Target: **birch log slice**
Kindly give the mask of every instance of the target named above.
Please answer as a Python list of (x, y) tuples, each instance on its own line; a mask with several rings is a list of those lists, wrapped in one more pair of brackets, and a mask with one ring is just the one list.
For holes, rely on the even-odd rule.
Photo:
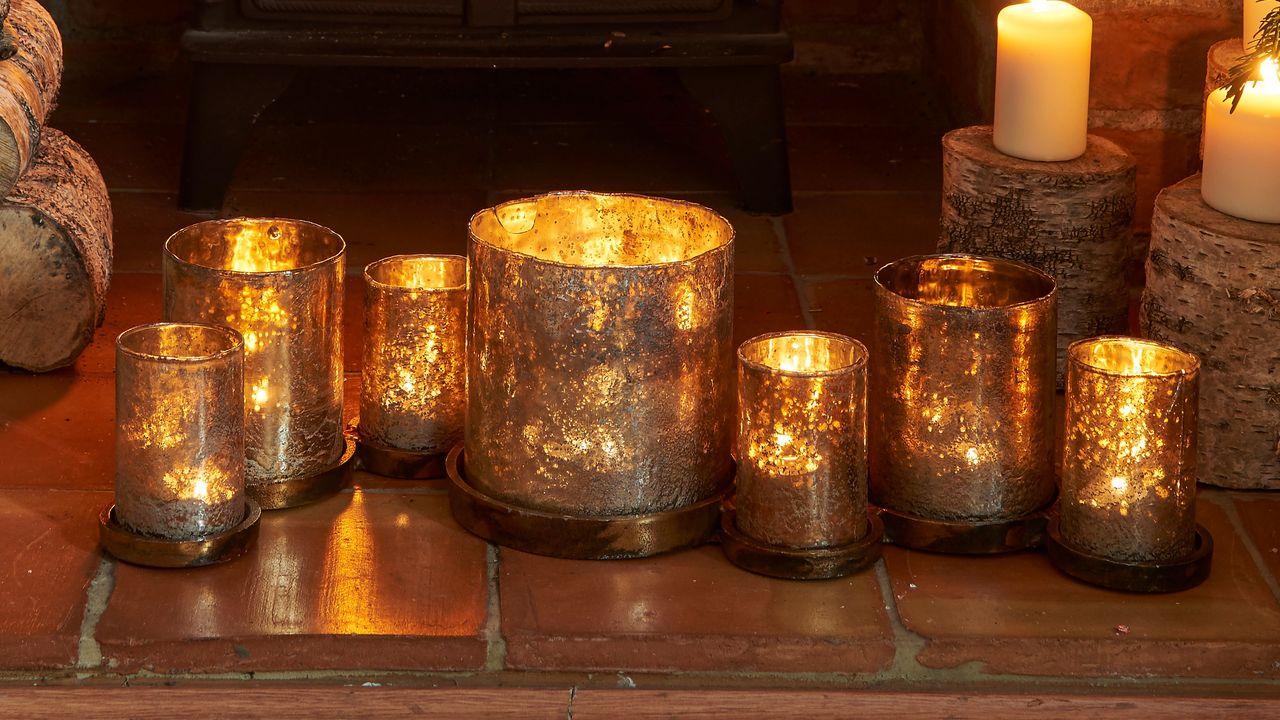
[(112, 249), (112, 215), (105, 184), (95, 163), (81, 147), (58, 131), (47, 128), (36, 161), (0, 205), (0, 363), (39, 372), (71, 364), (90, 341), (96, 328), (101, 324), (110, 277)]
[(1112, 142), (1090, 134), (1084, 156), (1067, 162), (1038, 162), (1009, 157), (994, 148), (989, 125), (955, 130), (944, 136), (942, 226), (939, 247), (942, 252), (965, 253), (1019, 260), (1055, 276), (1059, 293), (1057, 379), (1061, 388), (1067, 346), (1076, 340), (1101, 334), (1124, 332), (1128, 324), (1128, 294), (1125, 284), (1125, 267), (1133, 251), (1131, 227), (1136, 199), (1136, 165), (1131, 155)]
[(28, 168), (39, 146), (41, 130), (55, 102), (60, 85), (63, 67), (62, 43), (57, 27), (50, 16), (36, 0), (13, 0), (4, 23), (5, 34), (11, 36), (16, 46), (16, 54), (0, 63), (0, 193), (7, 193)]
[(1203, 483), (1233, 488), (1280, 489), (1280, 226), (1237, 219), (1206, 206), (1201, 197), (1199, 174), (1162, 191), (1156, 201), (1147, 274), (1140, 315), (1144, 335), (1195, 352), (1202, 361), (1200, 397), (1198, 475)]

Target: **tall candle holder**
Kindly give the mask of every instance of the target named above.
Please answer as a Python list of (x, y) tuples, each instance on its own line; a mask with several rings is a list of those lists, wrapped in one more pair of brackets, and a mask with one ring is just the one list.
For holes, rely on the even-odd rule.
[(866, 350), (861, 343), (839, 334), (815, 332), (763, 334), (746, 342), (738, 349), (738, 471), (735, 495), (724, 511), (721, 530), (722, 550), (734, 564), (760, 574), (793, 579), (817, 579), (838, 577), (862, 570), (879, 559), (883, 530), (877, 516), (867, 513)]
[(112, 555), (127, 562), (160, 567), (192, 567), (234, 559), (248, 550), (256, 539), (260, 509), (244, 495), (243, 342), (238, 334), (225, 328), (198, 324), (159, 323), (135, 327), (119, 335), (116, 345), (116, 460), (115, 503), (99, 517), (102, 546)]
[(337, 492), (346, 482), (346, 470), (355, 451), (354, 442), (344, 437), (342, 417), (342, 365), (341, 322), (345, 244), (337, 233), (313, 223), (277, 218), (242, 218), (201, 222), (178, 231), (166, 241), (163, 267), (166, 320), (214, 323), (233, 328), (243, 336), (245, 349), (246, 491), (266, 510), (306, 504)]
[(466, 345), (467, 260), (461, 256), (403, 255), (382, 259), (365, 267), (365, 333), (357, 455), (365, 469), (380, 475), (402, 478), (444, 477), (444, 456), (462, 440), (466, 397), (465, 349)]
[(733, 348), (732, 343), (733, 228), (708, 208), (685, 202), (639, 196), (574, 192), (549, 194), (503, 204), (477, 213), (470, 222), (470, 309), (468, 323), (468, 403), (464, 446), (448, 459), (453, 514), (465, 528), (492, 541), (536, 553), (581, 558), (630, 557), (649, 555), (706, 541), (716, 531), (720, 503), (732, 481)]
[(870, 485), (873, 503), (880, 505), (887, 538), (894, 543), (938, 552), (977, 553), (1007, 552), (1034, 546), (1042, 542), (1046, 513), (1055, 493), (1052, 467), (1056, 293), (1053, 278), (1033, 268), (1013, 261), (961, 255), (912, 256), (882, 267), (875, 276), (877, 358), (872, 364), (872, 463)]
[(1168, 592), (1200, 584), (1209, 574), (1213, 541), (1206, 528), (1195, 524), (1197, 410), (1199, 361), (1194, 355), (1158, 342), (1115, 336), (1105, 336), (1077, 342), (1070, 347), (1061, 491), (1058, 517), (1049, 526), (1048, 549), (1051, 560), (1064, 572), (1087, 582), (1116, 589), (1146, 592)]

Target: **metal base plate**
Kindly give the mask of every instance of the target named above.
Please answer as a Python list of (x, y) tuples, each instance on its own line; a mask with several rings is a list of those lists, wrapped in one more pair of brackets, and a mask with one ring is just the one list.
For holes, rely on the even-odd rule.
[(836, 578), (854, 574), (874, 564), (881, 557), (884, 532), (883, 525), (874, 512), (869, 514), (867, 531), (861, 539), (842, 546), (800, 549), (770, 545), (754, 540), (737, 529), (735, 510), (725, 507), (721, 519), (721, 543), (724, 554), (734, 565), (754, 573), (778, 578), (802, 580), (816, 580)]
[(204, 538), (189, 540), (175, 540), (144, 535), (128, 528), (117, 520), (114, 504), (103, 510), (100, 516), (100, 541), (104, 550), (118, 559), (136, 565), (165, 568), (191, 568), (233, 560), (247, 553), (257, 542), (261, 509), (252, 499), (245, 498), (245, 518), (236, 526), (224, 532)]
[(467, 481), (463, 448), (458, 445), (449, 454), (445, 464), (450, 481), (450, 506), (455, 520), (471, 533), (494, 543), (530, 553), (572, 559), (615, 559), (644, 557), (703, 544), (713, 537), (718, 526), (721, 502), (732, 488), (732, 479), (727, 480), (721, 489), (704, 499), (682, 508), (644, 515), (594, 517), (574, 516), (516, 506), (483, 493)]
[(953, 521), (926, 519), (885, 508), (877, 509), (884, 525), (886, 542), (913, 549), (948, 554), (997, 554), (1037, 548), (1043, 545), (1048, 512), (1053, 505), (1052, 501), (1042, 509), (1019, 518), (989, 521)]
[(253, 484), (246, 484), (246, 494), (260, 505), (264, 511), (290, 508), (312, 503), (337, 493), (346, 486), (356, 447), (355, 440), (349, 435), (344, 435), (345, 446), (340, 460), (336, 465), (315, 474), (287, 479), (280, 482)]
[(1145, 563), (1114, 560), (1097, 556), (1074, 549), (1061, 536), (1059, 518), (1055, 515), (1048, 524), (1046, 548), (1051, 562), (1062, 572), (1084, 582), (1111, 589), (1143, 593), (1166, 593), (1188, 589), (1203, 583), (1210, 575), (1213, 550), (1213, 538), (1204, 526), (1197, 524), (1193, 550), (1184, 557), (1172, 561)]
[(397, 479), (437, 479), (445, 477), (445, 459), (448, 453), (424, 453), (394, 448), (376, 443), (360, 436), (358, 426), (355, 431), (357, 444), (356, 455), (359, 468), (380, 476)]

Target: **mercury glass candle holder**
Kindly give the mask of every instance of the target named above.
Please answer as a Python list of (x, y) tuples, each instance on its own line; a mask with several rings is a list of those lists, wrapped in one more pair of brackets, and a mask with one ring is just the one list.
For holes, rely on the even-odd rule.
[(382, 259), (365, 267), (365, 337), (363, 357), (358, 453), (366, 470), (394, 477), (442, 477), (444, 456), (462, 440), (466, 397), (465, 349), (466, 345), (467, 259), (459, 256), (405, 255)]
[(638, 196), (574, 192), (550, 194), (503, 204), (477, 213), (470, 222), (470, 314), (468, 324), (468, 403), (464, 452), (454, 473), (455, 518), (479, 535), (535, 552), (580, 557), (618, 557), (650, 554), (706, 540), (718, 519), (716, 504), (732, 478), (733, 347), (732, 343), (733, 229), (718, 213), (692, 203)]
[(171, 321), (203, 322), (231, 327), (243, 335), (245, 352), (246, 480), (249, 493), (268, 509), (307, 503), (337, 491), (345, 481), (344, 469), (355, 448), (344, 439), (342, 411), (342, 355), (341, 332), (345, 243), (337, 233), (309, 222), (276, 218), (240, 218), (200, 222), (177, 232), (166, 241), (163, 266), (165, 318)]
[(159, 323), (135, 327), (120, 334), (116, 344), (116, 457), (115, 505), (102, 515), (102, 531), (105, 548), (122, 559), (143, 564), (187, 566), (229, 559), (243, 552), (252, 540), (251, 530), (256, 529), (257, 507), (244, 496), (243, 342), (238, 334), (225, 328), (199, 324)]
[[(762, 335), (745, 342), (738, 350), (738, 398), (737, 483), (732, 507), (725, 514), (723, 548), (732, 561), (755, 572), (793, 578), (835, 577), (867, 566), (879, 556), (880, 533), (869, 517), (867, 505), (866, 348), (855, 340), (835, 333), (793, 332)], [(819, 558), (831, 561), (818, 570), (814, 564)], [(871, 542), (858, 542), (872, 534)]]
[(1082, 579), (1133, 590), (1177, 589), (1116, 585), (1115, 569), (1154, 568), (1180, 565), (1202, 553), (1208, 533), (1195, 524), (1196, 453), (1199, 359), (1194, 355), (1162, 343), (1126, 337), (1104, 336), (1076, 342), (1069, 347), (1068, 358), (1064, 447), (1057, 542), (1076, 556), (1110, 561), (1112, 582), (1090, 576)]
[(909, 256), (881, 268), (875, 276), (877, 362), (872, 363), (873, 450), (870, 485), (873, 502), (883, 507), (887, 537), (909, 546), (952, 552), (999, 552), (1039, 544), (1045, 518), (1040, 513), (1053, 499), (1055, 488), (1052, 462), (1056, 319), (1056, 292), (1053, 278), (1031, 267), (1014, 261), (960, 255)]

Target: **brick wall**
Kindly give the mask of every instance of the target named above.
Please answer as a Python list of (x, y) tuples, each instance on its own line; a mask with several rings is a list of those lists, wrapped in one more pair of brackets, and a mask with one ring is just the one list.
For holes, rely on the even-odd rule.
[(55, 19), (63, 36), (66, 62), (65, 76), (70, 79), (99, 79), (110, 82), (141, 74), (162, 71), (181, 59), (178, 42), (182, 30), (187, 24), (193, 5), (192, 0), (39, 0)]

